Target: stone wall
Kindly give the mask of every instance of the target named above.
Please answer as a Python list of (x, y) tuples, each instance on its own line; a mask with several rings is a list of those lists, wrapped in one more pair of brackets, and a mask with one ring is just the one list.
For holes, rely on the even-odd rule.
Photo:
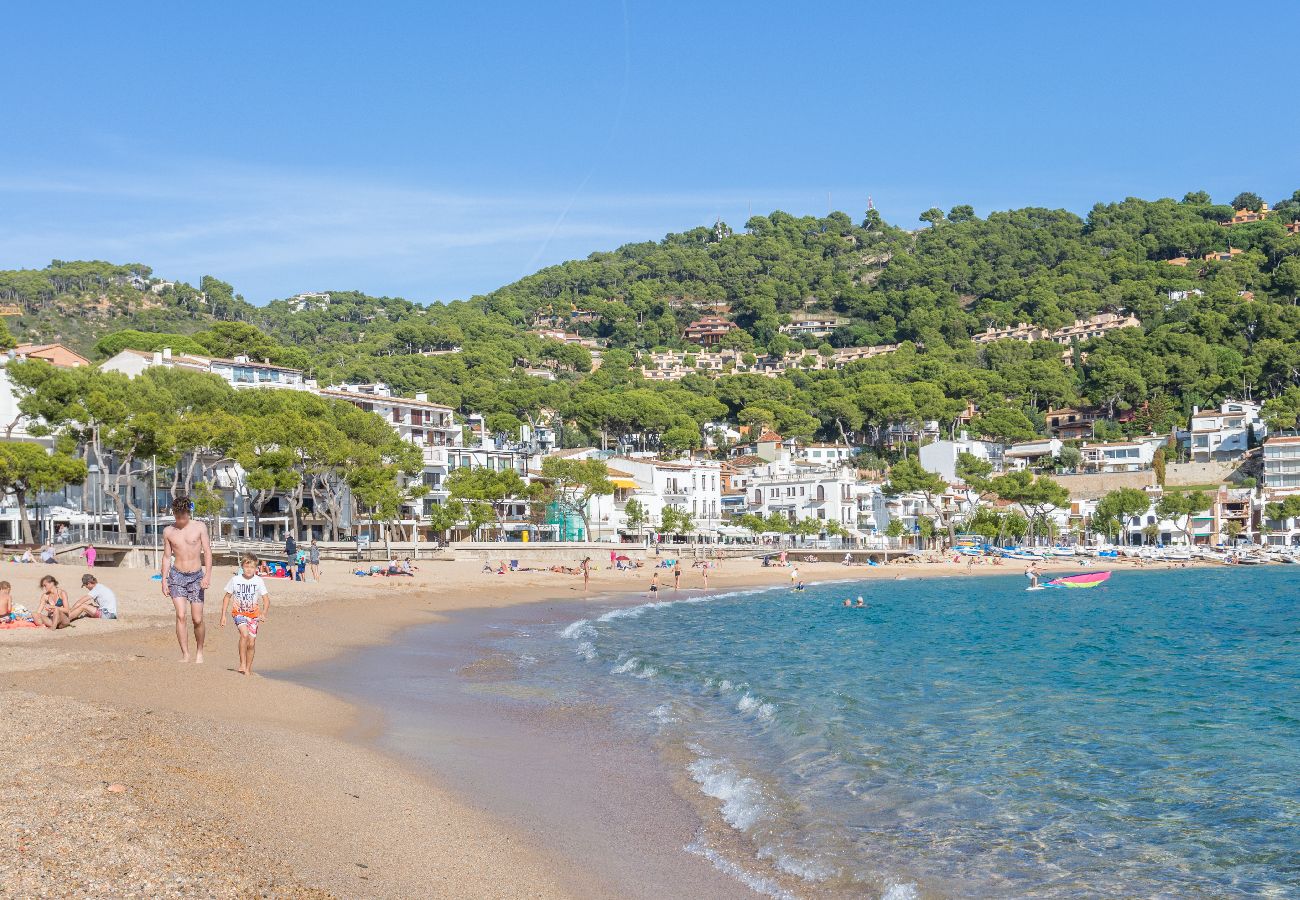
[(1185, 486), (1211, 484), (1217, 484), (1228, 479), (1241, 462), (1180, 463), (1169, 463), (1166, 469), (1166, 485), (1171, 486)]
[(1059, 482), (1069, 490), (1071, 499), (1097, 499), (1114, 490), (1122, 488), (1131, 488), (1142, 489), (1155, 484), (1155, 474), (1153, 470), (1135, 472), (1101, 473), (1053, 476)]

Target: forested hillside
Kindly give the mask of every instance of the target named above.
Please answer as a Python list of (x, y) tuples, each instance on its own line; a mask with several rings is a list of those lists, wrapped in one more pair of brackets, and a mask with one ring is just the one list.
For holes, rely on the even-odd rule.
[[(1300, 235), (1286, 226), (1300, 218), (1299, 191), (1257, 221), (1225, 226), (1236, 208), (1261, 210), (1262, 200), (1249, 193), (1217, 206), (1203, 192), (1173, 199), (1097, 204), (1085, 219), (1061, 210), (1023, 209), (977, 217), (967, 206), (927, 211), (917, 232), (890, 226), (871, 210), (860, 223), (839, 212), (826, 217), (755, 216), (737, 233), (721, 223), (549, 267), (480, 298), (431, 307), (344, 290), (253, 307), (217, 278), (205, 277), (199, 287), (159, 282), (145, 266), (57, 262), (41, 271), (0, 272), (0, 301), (23, 307), (11, 325), (18, 339), (62, 340), (102, 356), (128, 345), (147, 349), (188, 340), (209, 353), (247, 352), (307, 368), (322, 380), (385, 380), (404, 393), (423, 391), (464, 411), (485, 411), (501, 432), (542, 414), (562, 418), (570, 444), (633, 432), (676, 447), (699, 443), (702, 422), (727, 417), (769, 424), (791, 434), (876, 439), (889, 423), (956, 418), (970, 401), (981, 409), (975, 428), (1008, 439), (1031, 435), (1051, 406), (1078, 403), (1142, 412), (1128, 429), (1162, 429), (1184, 420), (1188, 409), (1227, 396), (1286, 397), (1273, 408), (1300, 408)], [(792, 312), (833, 312), (849, 321), (824, 340), (833, 347), (903, 342), (900, 351), (833, 371), (796, 372), (776, 379), (747, 374), (650, 384), (641, 377), (636, 355), (655, 348), (683, 348), (682, 329), (703, 314), (723, 314), (740, 326), (723, 344), (753, 353), (781, 353), (802, 343), (778, 331)], [(1130, 311), (1144, 323), (1068, 349), (1049, 342), (974, 344), (971, 335), (989, 326), (1029, 322), (1055, 328), (1102, 311)], [(556, 328), (601, 342), (603, 359), (594, 373), (589, 350), (528, 332)], [(555, 381), (528, 373), (540, 366), (555, 372)], [(220, 324), (225, 319), (261, 330)]]

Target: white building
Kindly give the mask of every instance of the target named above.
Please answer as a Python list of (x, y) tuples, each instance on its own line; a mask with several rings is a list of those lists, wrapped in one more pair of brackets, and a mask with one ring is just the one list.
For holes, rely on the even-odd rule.
[(1258, 442), (1266, 436), (1267, 429), (1260, 417), (1260, 405), (1246, 401), (1224, 400), (1219, 409), (1203, 411), (1195, 408), (1191, 417), (1190, 440), (1190, 457), (1193, 462), (1239, 459), (1249, 449), (1252, 437)]
[[(634, 497), (645, 507), (652, 526), (661, 522), (663, 509), (669, 506), (690, 514), (697, 531), (705, 534), (716, 532), (722, 523), (722, 483), (721, 464), (713, 460), (691, 459), (665, 461), (648, 456), (620, 456), (609, 459), (609, 466), (619, 474), (612, 477), (617, 490), (627, 478), (637, 485), (624, 500)], [(606, 531), (602, 530), (597, 539), (612, 537), (620, 531), (630, 534), (625, 515), (619, 510), (612, 510)], [(598, 529), (594, 517), (592, 523), (593, 533)]]
[(1300, 436), (1272, 436), (1265, 441), (1263, 449), (1264, 473), (1264, 489), (1271, 494), (1287, 494), (1300, 492)]
[(1034, 465), (1046, 460), (1058, 457), (1063, 446), (1062, 440), (1054, 438), (1046, 438), (1013, 444), (1005, 449), (1003, 453), (1004, 465), (1008, 468), (1023, 468)]
[(265, 361), (257, 361), (243, 355), (228, 359), (186, 354), (176, 354), (169, 348), (151, 352), (125, 349), (99, 365), (102, 371), (122, 373), (133, 379), (151, 367), (164, 366), (214, 374), (236, 389), (259, 388), (283, 388), (301, 390), (315, 390), (315, 382), (305, 378), (301, 370), (275, 365)]
[(796, 446), (795, 457), (817, 465), (829, 464), (850, 465), (857, 453), (857, 449), (845, 444), (814, 443)]
[(1156, 450), (1166, 442), (1163, 436), (1150, 439), (1130, 441), (1092, 443), (1084, 442), (1080, 449), (1084, 468), (1095, 472), (1106, 473), (1141, 471), (1151, 468)]
[(792, 523), (805, 519), (813, 519), (822, 522), (835, 521), (852, 532), (857, 530), (859, 515), (859, 495), (856, 474), (853, 469), (836, 465), (815, 465), (801, 461), (787, 462), (778, 461), (757, 468), (749, 475), (746, 485), (748, 496), (747, 511), (766, 517), (775, 512), (788, 518)]
[(794, 313), (790, 323), (779, 327), (780, 332), (795, 336), (826, 337), (840, 327), (850, 324), (850, 319), (832, 314), (826, 314)]
[(1000, 470), (1002, 462), (1003, 445), (990, 442), (972, 439), (963, 434), (959, 440), (937, 440), (921, 447), (918, 455), (920, 464), (927, 471), (940, 475), (949, 483), (957, 482), (956, 465), (961, 454), (966, 453), (992, 464), (996, 470)]

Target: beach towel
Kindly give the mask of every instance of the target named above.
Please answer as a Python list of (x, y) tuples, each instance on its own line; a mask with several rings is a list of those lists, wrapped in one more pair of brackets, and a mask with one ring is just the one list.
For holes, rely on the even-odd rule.
[(28, 628), (36, 628), (43, 627), (33, 621), (20, 619), (12, 622), (8, 622), (0, 625), (0, 630), (8, 630)]

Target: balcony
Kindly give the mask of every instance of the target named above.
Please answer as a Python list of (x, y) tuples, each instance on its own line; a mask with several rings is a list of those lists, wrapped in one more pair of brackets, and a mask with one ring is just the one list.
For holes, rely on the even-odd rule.
[(447, 464), (447, 451), (445, 447), (437, 446), (424, 446), (422, 449), (423, 465), (427, 467), (445, 467)]

